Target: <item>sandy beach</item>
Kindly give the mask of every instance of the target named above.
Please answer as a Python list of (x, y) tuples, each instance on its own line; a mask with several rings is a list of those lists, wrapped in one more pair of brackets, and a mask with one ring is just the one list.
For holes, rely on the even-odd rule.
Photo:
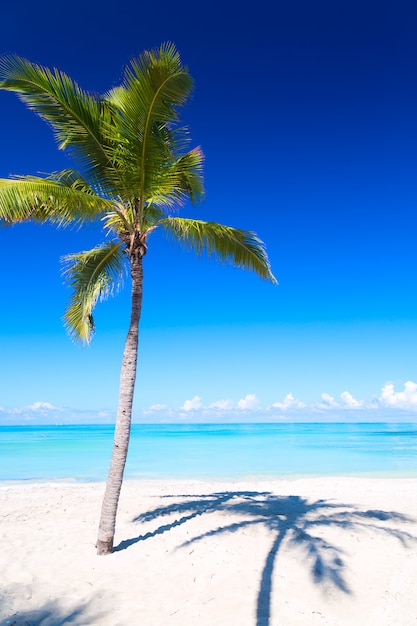
[(0, 624), (14, 626), (100, 625), (189, 626), (270, 626), (327, 625), (406, 626), (417, 625), (417, 479), (329, 478), (302, 478), (298, 479), (250, 482), (126, 481), (122, 489), (114, 554), (98, 558), (94, 547), (103, 488), (103, 483), (3, 483), (0, 487), (1, 584), (0, 591)]

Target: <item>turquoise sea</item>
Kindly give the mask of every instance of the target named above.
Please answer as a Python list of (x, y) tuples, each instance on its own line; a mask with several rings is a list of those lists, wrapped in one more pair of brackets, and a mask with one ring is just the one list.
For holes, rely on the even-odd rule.
[[(309, 475), (344, 475), (417, 477), (417, 424), (371, 423), (271, 423), (265, 424), (133, 425), (125, 478), (251, 479)], [(113, 426), (106, 425), (62, 426), (0, 426), (0, 480), (55, 480), (72, 479), (86, 481), (105, 480), (112, 447)]]

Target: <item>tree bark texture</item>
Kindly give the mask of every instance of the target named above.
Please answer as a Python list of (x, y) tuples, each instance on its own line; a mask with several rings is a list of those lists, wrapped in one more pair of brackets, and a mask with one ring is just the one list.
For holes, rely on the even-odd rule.
[(130, 257), (130, 265), (132, 285), (132, 306), (130, 324), (125, 344), (121, 368), (118, 410), (115, 429), (113, 449), (102, 507), (97, 544), (97, 554), (101, 555), (110, 554), (113, 550), (113, 546), (116, 522), (117, 509), (121, 490), (130, 436), (132, 408), (136, 376), (138, 348), (139, 324), (142, 302), (143, 277), (142, 250), (136, 249)]

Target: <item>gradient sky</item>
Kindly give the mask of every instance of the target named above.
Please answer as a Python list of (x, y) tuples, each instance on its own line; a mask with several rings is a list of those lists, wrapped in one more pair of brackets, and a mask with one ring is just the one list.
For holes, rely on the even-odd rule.
[[(2, 10), (1, 54), (16, 53), (38, 63), (64, 70), (84, 88), (101, 93), (118, 84), (125, 64), (134, 56), (167, 40), (175, 42), (196, 83), (193, 97), (182, 113), (195, 145), (201, 145), (205, 155), (206, 200), (198, 207), (185, 207), (182, 214), (253, 230), (265, 241), (278, 286), (273, 286), (246, 272), (186, 253), (160, 233), (151, 237), (145, 264), (144, 300), (134, 421), (173, 421), (319, 419), (417, 420), (417, 308), (416, 287), (417, 179), (417, 6), (414, 1), (259, 1), (255, 3), (162, 1), (153, 4), (121, 1), (110, 9), (97, 0), (61, 5), (45, 0), (39, 2), (8, 3)], [(73, 344), (63, 331), (62, 316), (69, 293), (61, 280), (59, 260), (62, 255), (96, 245), (102, 238), (93, 227), (80, 231), (57, 231), (49, 227), (22, 225), (0, 231), (1, 278), (0, 339), (0, 423), (42, 421), (113, 421), (117, 402), (120, 360), (129, 316), (129, 284), (116, 299), (99, 305), (96, 314), (96, 336), (88, 349)], [(57, 151), (50, 129), (10, 93), (0, 92), (0, 176), (56, 171), (69, 165), (65, 154)]]

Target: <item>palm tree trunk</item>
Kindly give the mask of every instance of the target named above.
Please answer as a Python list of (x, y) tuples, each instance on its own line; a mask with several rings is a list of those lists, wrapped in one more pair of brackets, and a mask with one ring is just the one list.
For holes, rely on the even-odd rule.
[(96, 545), (98, 555), (110, 554), (113, 549), (117, 510), (127, 455), (130, 436), (131, 418), (137, 366), (139, 323), (142, 303), (143, 271), (142, 259), (145, 249), (138, 246), (131, 256), (130, 263), (132, 286), (132, 306), (130, 324), (125, 344), (121, 369), (120, 380), (119, 400), (114, 439), (113, 449), (102, 507), (99, 528), (98, 539)]

